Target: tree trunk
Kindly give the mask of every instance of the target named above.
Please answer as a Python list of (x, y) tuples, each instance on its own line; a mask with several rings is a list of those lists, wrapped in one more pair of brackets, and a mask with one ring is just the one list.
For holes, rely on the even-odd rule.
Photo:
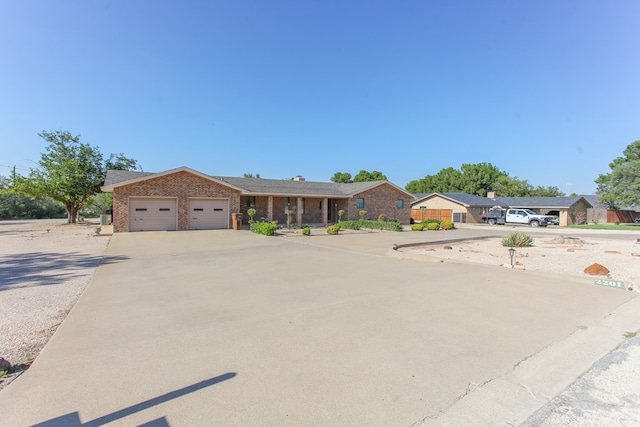
[(65, 208), (67, 212), (68, 216), (68, 223), (73, 224), (75, 224), (77, 220), (78, 213), (80, 208), (76, 206), (69, 205), (65, 205)]

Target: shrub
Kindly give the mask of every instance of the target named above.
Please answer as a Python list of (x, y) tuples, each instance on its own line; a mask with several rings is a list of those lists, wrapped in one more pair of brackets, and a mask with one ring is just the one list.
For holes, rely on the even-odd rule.
[(427, 224), (415, 224), (411, 225), (412, 232), (413, 231), (423, 231), (426, 225)]
[(360, 229), (362, 225), (360, 221), (343, 221), (339, 223), (339, 227), (347, 229), (355, 230), (359, 230)]
[(378, 217), (378, 221), (381, 222), (386, 222), (387, 220), (387, 219), (386, 215), (382, 214), (381, 213)]
[(311, 234), (311, 230), (310, 227), (303, 227), (301, 230), (302, 234), (306, 236), (309, 236)]
[(250, 222), (251, 224), (254, 220), (254, 216), (256, 215), (257, 212), (256, 209), (252, 208), (251, 208), (247, 210), (247, 213), (250, 218)]
[(510, 234), (501, 240), (502, 245), (506, 247), (528, 247), (533, 245), (533, 238), (529, 236), (522, 233), (514, 233), (510, 233)]
[(345, 212), (344, 210), (339, 210), (338, 213), (338, 222), (341, 222), (341, 219)]
[(333, 225), (326, 228), (327, 232), (327, 234), (332, 235), (337, 235), (340, 229), (340, 227), (336, 225)]
[(364, 210), (360, 210), (358, 214), (359, 214), (360, 220), (364, 220), (368, 212), (369, 211)]
[(274, 236), (277, 226), (275, 222), (258, 222), (251, 225), (251, 230), (258, 234), (262, 234), (268, 236)]
[(428, 230), (438, 230), (440, 229), (440, 225), (439, 221), (437, 222), (431, 222), (426, 224), (427, 231)]
[(436, 219), (426, 219), (423, 221), (421, 221), (421, 223), (427, 225), (425, 224), (435, 223), (439, 225), (440, 225), (441, 221)]
[(455, 229), (455, 226), (453, 222), (449, 221), (443, 221), (439, 224), (442, 229), (446, 229), (444, 228), (451, 230), (451, 229)]

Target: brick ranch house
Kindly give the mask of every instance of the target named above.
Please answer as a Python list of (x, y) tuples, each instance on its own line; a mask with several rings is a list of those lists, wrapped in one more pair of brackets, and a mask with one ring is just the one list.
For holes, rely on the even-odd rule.
[(328, 182), (311, 182), (299, 177), (288, 180), (210, 176), (185, 166), (158, 173), (108, 170), (102, 190), (113, 194), (113, 232), (209, 229), (228, 229), (238, 214), (243, 214), (242, 224), (248, 224), (247, 210), (253, 207), (257, 212), (255, 220), (264, 219), (286, 225), (288, 209), (292, 210), (293, 219), (298, 226), (305, 224), (327, 224), (338, 221), (338, 211), (344, 210), (343, 220), (358, 220), (360, 210), (367, 210), (367, 219), (377, 219), (380, 214), (407, 225), (410, 221), (410, 201), (414, 195), (387, 181), (379, 181), (343, 184)]

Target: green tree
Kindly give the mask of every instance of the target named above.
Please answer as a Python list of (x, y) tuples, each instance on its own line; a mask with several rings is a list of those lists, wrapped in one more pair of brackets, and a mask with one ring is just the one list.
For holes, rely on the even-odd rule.
[(607, 174), (602, 174), (594, 181), (597, 185), (597, 193), (600, 197), (600, 201), (607, 207), (611, 209), (615, 209), (625, 206), (636, 206), (640, 205), (640, 140), (637, 140), (627, 146), (623, 153), (624, 157), (616, 157), (609, 165), (611, 172)]
[(452, 167), (444, 168), (434, 175), (427, 175), (422, 179), (410, 181), (404, 188), (413, 194), (439, 192), (437, 193), (458, 192), (486, 196), (488, 191), (494, 191), (501, 197), (553, 196), (564, 195), (555, 187), (534, 187), (525, 180), (521, 180), (516, 177), (512, 178), (508, 174), (489, 163), (481, 163), (477, 164), (463, 164), (459, 170)]
[(261, 177), (259, 173), (255, 174), (255, 175), (251, 173), (244, 173), (243, 177), (246, 178), (251, 178), (260, 179)]
[(18, 192), (38, 198), (49, 197), (62, 203), (67, 213), (68, 223), (75, 223), (80, 210), (91, 196), (99, 192), (104, 180), (107, 168), (115, 168), (138, 169), (137, 161), (127, 158), (123, 154), (113, 155), (105, 162), (99, 148), (80, 141), (80, 135), (74, 136), (68, 131), (43, 132), (39, 134), (48, 144), (38, 163), (40, 168), (31, 169), (28, 177), (16, 177), (15, 187)]
[(339, 183), (351, 183), (353, 182), (351, 174), (347, 172), (336, 172), (331, 179), (332, 182)]
[(492, 189), (495, 182), (500, 176), (508, 176), (505, 172), (501, 171), (496, 167), (489, 163), (479, 163), (477, 164), (463, 164), (461, 167), (462, 176), (460, 190), (463, 192), (470, 194), (475, 194), (481, 196), (486, 196), (487, 191)]
[(387, 177), (379, 171), (375, 171), (369, 172), (365, 170), (362, 170), (354, 177), (353, 182), (365, 182), (376, 181), (387, 180)]
[(406, 190), (414, 194), (419, 193), (428, 193), (437, 192), (441, 193), (448, 192), (458, 192), (462, 191), (462, 173), (458, 170), (452, 167), (448, 167), (439, 171), (436, 175), (427, 175), (422, 179), (409, 182), (405, 187)]

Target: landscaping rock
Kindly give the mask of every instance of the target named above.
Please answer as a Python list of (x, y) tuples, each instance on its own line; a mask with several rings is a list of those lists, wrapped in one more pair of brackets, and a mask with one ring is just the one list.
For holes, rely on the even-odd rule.
[(573, 237), (561, 236), (551, 240), (549, 243), (554, 244), (565, 244), (578, 245), (582, 245), (586, 243), (582, 240), (583, 239)]
[(610, 270), (600, 264), (596, 263), (593, 263), (593, 264), (584, 269), (584, 273), (591, 275), (606, 276), (610, 273)]
[(452, 250), (453, 248), (451, 246), (447, 245), (443, 247), (443, 249), (448, 250)]
[(10, 369), (12, 365), (11, 364), (10, 362), (2, 357), (0, 357), (0, 371), (6, 371)]

